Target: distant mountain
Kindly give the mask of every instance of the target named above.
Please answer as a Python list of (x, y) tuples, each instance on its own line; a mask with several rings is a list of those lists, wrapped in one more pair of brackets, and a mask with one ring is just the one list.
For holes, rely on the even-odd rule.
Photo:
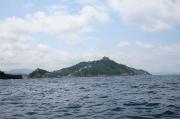
[(6, 73), (10, 74), (23, 75), (28, 75), (32, 72), (34, 71), (31, 69), (12, 69), (14, 70), (6, 71)]
[[(122, 64), (119, 64), (112, 60), (107, 57), (103, 57), (101, 60), (85, 62), (81, 62), (71, 67), (61, 69), (53, 72), (49, 72), (45, 71), (42, 73), (37, 70), (34, 71), (35, 75), (36, 73), (38, 77), (36, 78), (44, 77), (64, 77), (62, 76), (83, 77), (100, 76), (119, 76), (136, 75), (149, 75), (151, 74), (146, 71), (142, 70), (138, 70), (127, 66)], [(33, 77), (35, 78), (37, 77)]]
[(27, 76), (29, 77), (27, 78), (43, 78), (46, 73), (50, 73), (48, 71), (38, 68)]
[(7, 74), (1, 71), (0, 72), (0, 79), (22, 79), (23, 78), (22, 75), (15, 75)]

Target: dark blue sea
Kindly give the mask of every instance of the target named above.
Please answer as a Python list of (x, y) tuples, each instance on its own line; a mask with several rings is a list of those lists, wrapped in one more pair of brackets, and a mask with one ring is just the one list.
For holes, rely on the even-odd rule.
[(108, 77), (70, 78), (48, 79), (35, 79), (13, 80), (0, 80), (0, 119), (176, 119), (180, 118), (180, 76), (176, 75), (171, 76), (136, 76)]

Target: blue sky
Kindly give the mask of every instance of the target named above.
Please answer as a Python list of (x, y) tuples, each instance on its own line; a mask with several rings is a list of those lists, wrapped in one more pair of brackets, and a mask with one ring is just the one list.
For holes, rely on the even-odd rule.
[(14, 1), (10, 0), (1, 0), (0, 4), (0, 58), (1, 70), (7, 70), (19, 68), (29, 68), (33, 69), (38, 67), (50, 70), (54, 70), (75, 64), (81, 61), (97, 60), (104, 56), (107, 56), (116, 61), (136, 68), (141, 68), (153, 73), (160, 72), (176, 72), (180, 73), (179, 69), (180, 65), (180, 26), (179, 28), (180, 20), (180, 2), (177, 0), (152, 0), (147, 2), (147, 0), (70, 0), (72, 1), (64, 0), (18, 0)]

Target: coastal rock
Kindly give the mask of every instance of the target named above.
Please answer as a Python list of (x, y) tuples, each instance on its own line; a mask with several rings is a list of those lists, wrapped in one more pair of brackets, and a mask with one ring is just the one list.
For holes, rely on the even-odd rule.
[(33, 72), (28, 75), (28, 78), (42, 78), (46, 76), (44, 76), (47, 72), (48, 74), (48, 71), (38, 68), (37, 69), (33, 71)]
[(22, 75), (15, 75), (7, 74), (1, 71), (0, 72), (0, 79), (22, 79), (23, 78)]

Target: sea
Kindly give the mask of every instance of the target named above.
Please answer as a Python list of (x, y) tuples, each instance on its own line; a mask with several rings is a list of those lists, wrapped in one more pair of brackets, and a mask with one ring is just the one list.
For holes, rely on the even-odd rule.
[(0, 80), (0, 119), (180, 119), (180, 75), (175, 75), (155, 76), (123, 76), (101, 77), (81, 77), (71, 78), (63, 77), (65, 78), (43, 79), (34, 79), (12, 80), (13, 79), (5, 80)]

